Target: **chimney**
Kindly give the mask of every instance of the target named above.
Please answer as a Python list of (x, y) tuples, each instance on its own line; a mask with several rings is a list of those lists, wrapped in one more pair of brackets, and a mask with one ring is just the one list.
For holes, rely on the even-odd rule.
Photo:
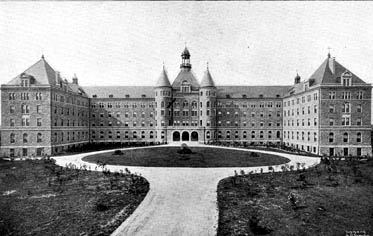
[(335, 75), (335, 57), (329, 57), (329, 58), (328, 61), (329, 59), (328, 65), (329, 63), (329, 68), (333, 75), (334, 73)]
[(73, 79), (72, 77), (73, 84), (79, 85), (78, 84), (78, 79), (75, 73)]
[(60, 72), (59, 71), (55, 71), (55, 83), (58, 85), (60, 82)]

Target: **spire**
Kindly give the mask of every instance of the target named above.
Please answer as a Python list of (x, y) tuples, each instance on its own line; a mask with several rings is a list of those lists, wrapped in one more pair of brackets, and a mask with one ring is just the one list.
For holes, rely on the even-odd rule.
[(156, 83), (156, 87), (171, 87), (165, 67), (164, 63), (163, 61), (163, 66), (162, 71)]
[(44, 60), (45, 60), (44, 54), (42, 54), (41, 59)]
[(208, 62), (207, 63), (207, 67), (205, 73), (201, 82), (200, 87), (215, 87), (215, 85), (211, 75), (209, 71)]
[(75, 73), (74, 74), (74, 75), (72, 79), (73, 83), (74, 84), (78, 85), (78, 79)]

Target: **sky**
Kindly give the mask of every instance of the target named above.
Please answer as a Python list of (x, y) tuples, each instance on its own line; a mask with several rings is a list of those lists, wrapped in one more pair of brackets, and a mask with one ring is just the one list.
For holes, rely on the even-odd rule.
[(303, 79), (307, 79), (327, 57), (328, 49), (337, 60), (368, 83), (373, 83), (373, 2), (166, 2), (98, 2), (0, 2), (0, 84), (6, 83), (36, 62), (43, 54), (50, 65), (70, 81), (75, 72), (82, 86), (103, 85), (154, 85), (161, 72), (164, 63), (171, 81), (178, 75), (181, 60), (180, 55), (186, 44), (191, 54), (192, 69), (200, 82), (208, 61), (210, 72), (217, 85), (287, 85), (292, 84), (297, 71)]

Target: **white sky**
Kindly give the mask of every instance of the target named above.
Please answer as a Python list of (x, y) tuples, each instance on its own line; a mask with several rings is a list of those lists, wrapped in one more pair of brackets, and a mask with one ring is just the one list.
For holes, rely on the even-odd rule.
[(53, 68), (69, 79), (76, 73), (81, 85), (154, 85), (160, 73), (164, 61), (172, 83), (179, 70), (180, 56), (186, 42), (191, 54), (191, 62), (195, 73), (200, 82), (208, 60), (211, 73), (217, 85), (287, 85), (292, 83), (297, 69), (302, 78), (308, 78), (327, 56), (327, 48), (331, 47), (331, 53), (341, 63), (368, 83), (373, 83), (373, 2), (320, 2), (311, 2), (77, 2), (0, 2), (0, 84), (6, 83), (38, 60), (43, 53)]

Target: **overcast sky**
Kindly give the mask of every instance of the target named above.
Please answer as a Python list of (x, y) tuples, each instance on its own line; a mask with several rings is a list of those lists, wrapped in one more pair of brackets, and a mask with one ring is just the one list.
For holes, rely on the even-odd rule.
[(297, 70), (303, 79), (307, 79), (326, 57), (330, 46), (332, 55), (343, 65), (369, 83), (373, 83), (373, 2), (321, 2), (119, 2), (0, 2), (0, 84), (5, 83), (22, 72), (39, 59), (43, 53), (53, 68), (69, 79), (76, 73), (81, 85), (153, 85), (159, 76), (164, 62), (172, 83), (178, 72), (181, 60), (180, 55), (186, 43), (191, 53), (191, 62), (195, 73), (200, 82), (208, 61), (211, 73), (217, 85), (287, 85), (292, 83)]

